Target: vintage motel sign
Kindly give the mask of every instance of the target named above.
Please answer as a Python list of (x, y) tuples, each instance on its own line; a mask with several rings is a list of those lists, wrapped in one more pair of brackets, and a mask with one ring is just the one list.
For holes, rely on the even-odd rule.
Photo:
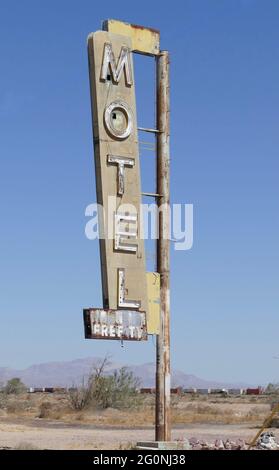
[[(141, 223), (138, 209), (140, 200), (140, 183), (133, 69), (131, 51), (154, 56), (156, 65), (156, 129), (141, 128), (142, 131), (152, 132), (156, 135), (157, 205), (169, 205), (170, 192), (169, 187), (170, 150), (169, 143), (170, 130), (169, 125), (170, 112), (169, 103), (169, 51), (160, 51), (160, 33), (156, 30), (114, 20), (106, 20), (103, 25), (105, 31), (91, 34), (88, 41), (96, 175), (97, 183), (97, 200), (107, 211), (109, 195), (117, 194), (117, 202), (113, 217), (114, 233), (112, 239), (108, 235), (108, 219), (101, 214), (99, 218), (99, 229), (105, 238), (100, 241), (104, 309), (84, 309), (85, 338), (120, 339), (146, 339), (148, 334), (156, 334), (156, 410), (155, 437), (156, 441), (171, 441), (170, 408), (170, 278), (169, 231), (168, 216), (158, 218), (157, 273), (145, 273), (144, 247), (138, 231)], [(122, 202), (135, 205), (133, 210), (121, 207)]]
[[(99, 214), (99, 232), (102, 236), (100, 245), (103, 303), (104, 309), (112, 310), (129, 311), (131, 315), (125, 316), (125, 326), (133, 313), (147, 312), (147, 287), (145, 265), (144, 240), (140, 238), (141, 222), (140, 204), (141, 200), (141, 189), (138, 144), (134, 78), (131, 39), (127, 36), (101, 31), (89, 35), (88, 45), (91, 97), (93, 120), (94, 150), (97, 193), (97, 201), (103, 208), (102, 214)], [(140, 338), (130, 338), (127, 334), (125, 339), (147, 339), (144, 333)], [(108, 315), (114, 315), (111, 311)]]

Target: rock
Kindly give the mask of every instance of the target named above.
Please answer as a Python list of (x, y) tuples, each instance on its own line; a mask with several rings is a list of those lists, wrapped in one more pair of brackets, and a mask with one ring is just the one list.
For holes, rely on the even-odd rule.
[(225, 449), (223, 441), (221, 439), (217, 439), (215, 442), (215, 448), (218, 450), (223, 450)]
[[(224, 440), (220, 439), (216, 439), (214, 443), (210, 443), (203, 439), (198, 440), (198, 439), (192, 436), (189, 440), (185, 439), (186, 447), (184, 448), (192, 448), (192, 450), (248, 450), (249, 446), (249, 442), (245, 442), (245, 440), (240, 438), (235, 441), (228, 439)], [(276, 441), (273, 433), (269, 432), (270, 433), (263, 433), (260, 438), (257, 445), (253, 450), (261, 450), (266, 449), (275, 450), (273, 449), (279, 450), (279, 445)], [(182, 438), (181, 442), (182, 446), (184, 442)]]
[(269, 450), (278, 450), (279, 448), (279, 446), (276, 441), (273, 432), (265, 432), (261, 434), (257, 443), (257, 447), (258, 449)]
[(241, 446), (241, 445), (245, 444), (245, 441), (243, 439), (239, 438), (238, 438), (236, 442), (237, 444)]
[(246, 446), (245, 447), (245, 442), (244, 440), (239, 438), (239, 439), (236, 440), (236, 445), (238, 450), (243, 450)]
[(204, 440), (200, 440), (199, 444), (202, 446), (202, 450), (208, 450), (209, 448), (209, 444), (208, 442)]
[(209, 445), (208, 443), (208, 448), (206, 449), (211, 450), (215, 450), (215, 448), (214, 444), (210, 443)]
[(231, 446), (231, 450), (240, 450), (241, 446), (237, 443), (234, 441), (232, 441), (230, 442)]
[(199, 443), (198, 439), (194, 438), (196, 437), (192, 437), (189, 439), (189, 443), (193, 446)]
[(199, 441), (199, 445), (200, 444), (203, 446), (208, 446), (208, 442), (202, 439), (202, 440)]
[(229, 439), (228, 438), (224, 444), (225, 449), (228, 450), (232, 450), (232, 445)]

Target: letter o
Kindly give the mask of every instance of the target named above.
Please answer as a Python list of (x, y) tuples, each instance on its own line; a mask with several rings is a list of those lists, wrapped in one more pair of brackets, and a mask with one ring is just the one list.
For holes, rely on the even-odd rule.
[(127, 139), (130, 135), (133, 129), (133, 116), (132, 111), (128, 104), (121, 100), (114, 101), (105, 108), (104, 114), (104, 118), (105, 126), (108, 132), (115, 138), (121, 140)]

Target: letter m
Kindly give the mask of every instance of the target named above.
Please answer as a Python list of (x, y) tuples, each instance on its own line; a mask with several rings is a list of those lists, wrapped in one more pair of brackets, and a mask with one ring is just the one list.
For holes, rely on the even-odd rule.
[(119, 83), (123, 71), (125, 71), (126, 84), (130, 87), (133, 83), (132, 78), (132, 71), (130, 55), (130, 50), (126, 46), (122, 46), (120, 54), (117, 65), (116, 64), (115, 56), (110, 43), (105, 43), (104, 46), (103, 59), (101, 73), (101, 80), (107, 80), (108, 75), (110, 75), (109, 70), (110, 69), (113, 81), (116, 83)]

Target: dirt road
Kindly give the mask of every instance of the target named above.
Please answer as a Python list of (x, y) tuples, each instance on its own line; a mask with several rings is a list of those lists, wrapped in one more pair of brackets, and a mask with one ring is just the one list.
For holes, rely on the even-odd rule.
[[(32, 447), (42, 449), (116, 449), (129, 447), (129, 445), (138, 441), (154, 440), (154, 431), (152, 427), (148, 428), (134, 428), (104, 427), (87, 424), (66, 424), (62, 422), (36, 419), (12, 418), (2, 418), (0, 422), (0, 448)], [(252, 425), (243, 425), (189, 424), (173, 429), (173, 439), (178, 439), (189, 438), (193, 436), (199, 439), (204, 439), (210, 442), (218, 438), (226, 439), (228, 438), (235, 439), (240, 438), (249, 440), (256, 434), (257, 428)], [(274, 430), (277, 440), (279, 437), (279, 430)]]

